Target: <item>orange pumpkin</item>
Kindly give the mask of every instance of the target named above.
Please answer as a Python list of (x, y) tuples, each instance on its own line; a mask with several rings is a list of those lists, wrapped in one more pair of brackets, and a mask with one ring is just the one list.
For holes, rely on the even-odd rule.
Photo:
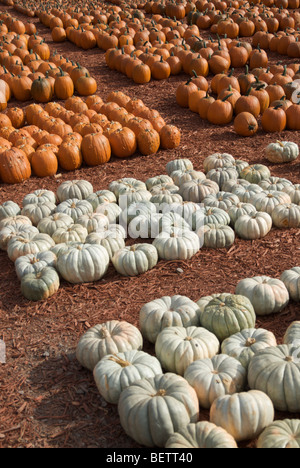
[(47, 148), (43, 149), (38, 149), (32, 157), (31, 161), (31, 165), (34, 172), (37, 177), (46, 177), (56, 175), (58, 167), (58, 163), (57, 158), (54, 152)]
[(83, 159), (88, 166), (97, 166), (105, 163), (109, 161), (111, 157), (111, 147), (108, 138), (104, 134), (100, 133), (93, 134), (89, 134), (83, 137), (82, 141), (81, 146), (82, 155)]
[(29, 161), (26, 155), (23, 151), (18, 148), (12, 148), (8, 149), (1, 154), (0, 163), (0, 177), (3, 182), (9, 184), (16, 184), (21, 183), (26, 180), (30, 178), (31, 174), (31, 169)]

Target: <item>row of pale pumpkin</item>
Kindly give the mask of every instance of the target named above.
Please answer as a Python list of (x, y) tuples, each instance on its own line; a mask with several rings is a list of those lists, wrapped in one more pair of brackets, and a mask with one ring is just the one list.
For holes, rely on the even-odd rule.
[[(198, 253), (202, 246), (209, 248), (228, 248), (234, 243), (236, 234), (243, 239), (258, 239), (267, 235), (273, 226), (280, 228), (298, 228), (300, 224), (299, 187), (286, 179), (272, 177), (267, 166), (261, 165), (250, 166), (247, 162), (234, 159), (232, 155), (215, 153), (207, 157), (204, 162), (204, 172), (195, 170), (189, 159), (179, 159), (167, 163), (167, 174), (151, 177), (145, 182), (130, 177), (110, 182), (109, 188), (95, 192), (91, 184), (84, 180), (66, 181), (59, 186), (57, 193), (47, 190), (38, 190), (24, 197), (22, 208), (11, 200), (2, 204), (0, 211), (0, 246), (15, 264), (23, 293), (30, 300), (46, 299), (57, 291), (60, 283), (58, 273), (69, 283), (80, 283), (98, 281), (105, 275), (111, 261), (119, 275), (132, 276), (144, 273), (154, 267), (160, 259), (169, 260), (186, 260)], [(148, 241), (125, 246), (126, 236), (132, 239), (147, 239)]]
[[(300, 420), (294, 419), (274, 422), (275, 410), (296, 413), (300, 411), (299, 400), (293, 396), (299, 394), (299, 357), (300, 325), (298, 321), (292, 322), (285, 332), (283, 344), (279, 345), (274, 334), (263, 328), (255, 328), (256, 312), (263, 305), (267, 308), (279, 311), (286, 305), (289, 294), (284, 282), (264, 275), (239, 281), (234, 294), (223, 293), (202, 297), (196, 302), (185, 296), (177, 295), (158, 298), (143, 305), (139, 313), (139, 329), (126, 321), (112, 320), (93, 326), (82, 335), (76, 347), (76, 357), (81, 365), (91, 371), (100, 394), (110, 404), (118, 405), (121, 426), (127, 434), (142, 446), (176, 448), (237, 448), (239, 442), (258, 438), (256, 448), (299, 448)], [(300, 301), (300, 268), (293, 268), (280, 275), (287, 284), (298, 291), (295, 300)], [(142, 351), (144, 338), (154, 345), (155, 355)], [(201, 409), (209, 410), (209, 421), (198, 421)], [(258, 296), (261, 302), (252, 302), (253, 298)], [(134, 413), (134, 425), (130, 418)], [(162, 417), (165, 424), (160, 424)]]

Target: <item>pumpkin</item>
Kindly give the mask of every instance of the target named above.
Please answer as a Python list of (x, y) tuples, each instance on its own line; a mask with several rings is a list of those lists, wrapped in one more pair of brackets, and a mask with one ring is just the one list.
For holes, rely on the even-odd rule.
[(258, 123), (256, 119), (252, 113), (246, 112), (241, 112), (235, 117), (234, 122), (234, 129), (237, 134), (243, 136), (247, 137), (248, 136), (252, 136), (257, 132), (258, 128)]
[(81, 225), (86, 229), (88, 233), (100, 231), (107, 229), (109, 225), (109, 221), (106, 215), (102, 213), (98, 212), (96, 213), (92, 213), (84, 214), (78, 217), (76, 221), (76, 223)]
[(0, 221), (5, 218), (18, 215), (21, 214), (21, 209), (18, 204), (10, 200), (9, 200), (0, 205)]
[(155, 342), (155, 353), (161, 364), (164, 370), (184, 376), (186, 370), (191, 363), (199, 359), (201, 360), (215, 356), (219, 350), (219, 342), (215, 335), (214, 335), (204, 328), (195, 326), (185, 327), (181, 326), (171, 326), (163, 329), (158, 335)]
[(87, 165), (91, 166), (95, 166), (106, 163), (110, 160), (111, 154), (111, 148), (110, 143), (107, 137), (100, 133), (92, 133), (83, 137), (81, 149), (83, 158)]
[(281, 108), (281, 104), (279, 104), (274, 107), (270, 107), (263, 112), (261, 119), (261, 124), (264, 131), (269, 132), (280, 132), (285, 129), (287, 125), (287, 121), (286, 112)]
[(111, 320), (96, 325), (87, 330), (80, 338), (76, 347), (76, 358), (82, 366), (92, 371), (93, 371), (97, 363), (105, 356), (119, 353), (119, 352), (123, 353), (130, 350), (141, 350), (143, 343), (143, 338), (138, 328), (126, 321)]
[(244, 203), (240, 202), (235, 205), (231, 205), (228, 209), (228, 214), (230, 218), (230, 222), (233, 227), (237, 219), (241, 216), (246, 214), (250, 215), (255, 213), (256, 212), (256, 208), (250, 203)]
[(56, 198), (55, 193), (50, 190), (44, 189), (38, 189), (33, 192), (24, 196), (22, 203), (24, 208), (26, 204), (43, 204), (49, 202), (53, 204), (57, 203), (56, 202)]
[(95, 365), (93, 372), (93, 376), (97, 387), (101, 396), (108, 402), (112, 404), (118, 404), (119, 398), (122, 391), (137, 380), (144, 378), (150, 378), (163, 373), (161, 367), (159, 360), (155, 357), (145, 352), (134, 349), (119, 353), (106, 355)]
[(246, 370), (238, 360), (225, 354), (219, 354), (211, 357), (194, 360), (185, 370), (184, 377), (195, 390), (197, 394), (200, 406), (204, 408), (209, 409), (216, 398), (225, 395), (231, 395), (242, 391), (245, 389), (247, 378)]
[(240, 174), (240, 178), (242, 178), (248, 181), (252, 184), (257, 184), (261, 181), (265, 179), (269, 179), (271, 175), (268, 167), (262, 164), (253, 164), (246, 167), (242, 170)]
[(24, 276), (30, 273), (36, 273), (42, 271), (46, 267), (51, 267), (55, 268), (57, 259), (56, 255), (50, 251), (43, 251), (45, 252), (40, 252), (36, 254), (30, 254), (22, 256), (17, 259), (15, 263), (15, 268), (17, 276), (20, 280)]
[(246, 328), (253, 328), (255, 325), (256, 317), (254, 309), (249, 299), (246, 297), (239, 295), (225, 293), (227, 294), (221, 294), (213, 298), (204, 306), (199, 315), (200, 325), (207, 329), (216, 335), (219, 340), (222, 341), (232, 335)]
[(193, 170), (193, 163), (187, 158), (180, 158), (178, 159), (172, 160), (167, 162), (166, 166), (166, 170), (168, 175), (171, 176), (171, 173), (175, 171), (176, 170)]
[(300, 419), (284, 419), (282, 420), (275, 421), (266, 427), (259, 437), (256, 443), (256, 448), (267, 449), (281, 449), (300, 448)]
[(16, 222), (12, 224), (8, 224), (7, 226), (2, 226), (0, 230), (0, 249), (3, 250), (7, 250), (8, 243), (11, 238), (14, 237), (18, 236), (20, 234), (33, 233), (38, 234), (39, 232), (37, 228), (31, 225), (31, 220), (30, 222), (29, 218), (28, 220), (30, 224), (25, 224), (20, 222)]
[(300, 225), (300, 208), (298, 205), (291, 203), (282, 203), (277, 205), (274, 209), (271, 214), (273, 223), (277, 228), (298, 228)]
[(299, 155), (299, 148), (297, 144), (293, 142), (285, 141), (278, 141), (269, 144), (264, 150), (264, 155), (267, 160), (273, 163), (278, 164), (289, 162), (293, 161), (297, 159)]
[(104, 246), (79, 243), (77, 243), (72, 246), (66, 252), (59, 256), (57, 263), (57, 268), (61, 276), (67, 281), (71, 283), (81, 283), (92, 282), (100, 280), (107, 271), (109, 263), (109, 256)]
[(59, 149), (57, 155), (58, 162), (60, 167), (65, 170), (69, 171), (73, 171), (80, 168), (82, 163), (82, 156), (80, 148), (76, 144), (68, 143), (64, 143), (59, 146)]
[(93, 185), (89, 181), (80, 179), (76, 179), (71, 181), (64, 181), (58, 186), (56, 194), (59, 201), (62, 202), (71, 199), (75, 198), (79, 200), (86, 200), (89, 196), (93, 194)]
[(85, 240), (85, 244), (98, 244), (104, 247), (107, 251), (110, 261), (115, 253), (121, 249), (125, 249), (125, 241), (126, 233), (122, 226), (118, 225), (110, 224), (108, 228), (102, 231), (94, 232), (88, 235)]
[(253, 240), (261, 238), (266, 236), (272, 227), (272, 220), (271, 216), (267, 213), (263, 212), (257, 212), (251, 215), (247, 214), (239, 217), (236, 221), (234, 227), (236, 233), (240, 238), (244, 239)]
[(233, 167), (227, 166), (228, 167), (220, 168), (214, 168), (207, 172), (206, 174), (206, 178), (215, 182), (218, 184), (220, 189), (221, 189), (223, 185), (227, 180), (232, 179), (237, 179), (239, 174), (234, 166)]
[[(237, 184), (231, 188), (231, 192), (237, 195), (240, 200), (240, 202), (245, 203), (249, 203), (253, 204), (256, 194), (263, 192), (263, 188), (259, 185), (255, 183), (251, 183), (245, 180), (244, 179), (238, 179)], [(241, 183), (244, 180), (245, 183)]]
[(38, 230), (42, 233), (45, 233), (52, 237), (53, 233), (59, 228), (69, 228), (74, 222), (72, 218), (66, 214), (62, 213), (53, 213), (52, 215), (48, 216), (45, 217), (40, 220), (37, 226)]
[(299, 400), (295, 397), (299, 392), (299, 377), (300, 373), (299, 346), (296, 341), (295, 347), (293, 344), (289, 345), (284, 344), (266, 348), (257, 352), (250, 361), (248, 369), (248, 381), (250, 388), (262, 391), (271, 398), (275, 408), (280, 411), (299, 412)]
[(60, 73), (56, 76), (54, 86), (54, 91), (57, 98), (57, 99), (64, 100), (68, 99), (69, 97), (73, 96), (74, 92), (74, 85), (72, 80), (70, 76), (61, 69), (60, 68)]
[(153, 245), (145, 244), (135, 244), (129, 247), (125, 247), (116, 252), (112, 258), (112, 262), (114, 266), (118, 273), (125, 276), (135, 276), (144, 273), (155, 266), (158, 260), (158, 254), (156, 249)]
[(72, 218), (74, 222), (81, 216), (85, 214), (92, 214), (93, 212), (93, 208), (91, 204), (86, 200), (81, 200), (76, 198), (72, 198), (61, 202), (56, 208), (56, 212), (60, 213), (64, 213), (68, 215)]
[(280, 312), (288, 304), (289, 298), (288, 291), (282, 281), (276, 278), (272, 278), (267, 276), (256, 276), (240, 280), (236, 286), (235, 293), (249, 298), (254, 308), (256, 315), (267, 315)]
[(17, 148), (6, 149), (1, 155), (0, 162), (0, 178), (4, 183), (11, 184), (16, 184), (21, 183), (30, 178), (31, 174), (31, 169), (30, 164), (26, 155), (23, 151)]
[(118, 222), (119, 218), (119, 216), (122, 212), (122, 210), (118, 204), (117, 203), (109, 202), (105, 202), (101, 204), (95, 209), (96, 213), (105, 215), (108, 219), (110, 224), (114, 224)]
[(173, 296), (164, 296), (144, 304), (139, 313), (139, 322), (142, 335), (151, 343), (155, 343), (158, 335), (165, 327), (175, 326), (184, 327), (197, 326), (199, 325), (198, 314), (198, 308), (197, 304), (187, 297), (179, 295), (175, 295)]
[(270, 190), (264, 191), (257, 194), (253, 197), (252, 202), (255, 207), (257, 211), (266, 212), (272, 216), (273, 211), (278, 205), (287, 204), (291, 203), (290, 197), (287, 193), (279, 191)]
[(75, 81), (74, 85), (76, 90), (80, 96), (90, 96), (95, 94), (97, 90), (97, 83), (95, 79), (87, 74), (83, 75), (85, 76), (81, 76)]
[(236, 359), (247, 369), (251, 359), (257, 351), (268, 347), (277, 345), (276, 339), (273, 333), (262, 328), (251, 328), (247, 329), (244, 329), (232, 335), (224, 340), (221, 345), (221, 352), (230, 356)]
[(111, 148), (113, 155), (120, 158), (125, 158), (133, 155), (137, 148), (137, 141), (134, 132), (127, 127), (123, 127), (117, 130), (116, 130), (110, 134), (108, 138)]
[(49, 266), (44, 268), (40, 271), (24, 275), (21, 280), (21, 291), (24, 296), (29, 300), (34, 301), (39, 301), (46, 300), (57, 292), (59, 288), (60, 283), (58, 274), (55, 269)]
[(153, 128), (154, 129), (145, 129), (140, 131), (137, 137), (137, 144), (139, 152), (143, 155), (147, 155), (154, 154), (159, 150), (160, 144), (160, 136), (158, 132)]
[(234, 230), (230, 227), (226, 225), (222, 224), (211, 224), (209, 223), (204, 226), (202, 230), (197, 230), (197, 235), (203, 235), (203, 246), (207, 248), (212, 248), (216, 249), (223, 248), (227, 248), (231, 246), (234, 242), (235, 238)]
[(113, 192), (116, 198), (117, 199), (118, 199), (120, 194), (133, 189), (140, 191), (147, 190), (146, 184), (144, 182), (134, 178), (129, 177), (125, 177), (125, 178), (118, 179), (113, 181), (109, 184), (109, 190)]
[(50, 102), (53, 96), (53, 92), (50, 80), (46, 78), (43, 78), (39, 77), (39, 78), (33, 81), (31, 87), (31, 94), (33, 99), (37, 102), (41, 103), (45, 103)]
[(7, 247), (7, 253), (10, 260), (14, 262), (23, 255), (31, 254), (35, 254), (49, 250), (53, 245), (54, 247), (54, 242), (52, 238), (46, 234), (38, 233), (31, 230), (31, 232), (24, 232), (20, 233), (16, 236), (12, 237), (8, 242)]
[(238, 448), (234, 439), (228, 432), (212, 423), (207, 421), (200, 421), (196, 423), (189, 423), (179, 431), (172, 434), (166, 442), (165, 447), (170, 449), (179, 448), (183, 449), (190, 448), (211, 448), (215, 449), (220, 448), (234, 449)]
[(205, 174), (201, 171), (197, 171), (193, 169), (191, 170), (176, 170), (171, 173), (171, 177), (175, 185), (179, 187), (184, 183), (189, 181), (192, 180), (200, 179), (204, 180), (206, 178)]
[(212, 193), (219, 193), (219, 188), (218, 184), (214, 181), (207, 179), (198, 179), (183, 183), (180, 187), (179, 192), (182, 197), (184, 201), (191, 201), (197, 203), (201, 203), (206, 196)]
[[(154, 376), (151, 378), (144, 378), (137, 381), (122, 391), (119, 399), (118, 410), (121, 425), (128, 436), (132, 438), (138, 443), (147, 447), (164, 447), (170, 435), (179, 430), (191, 422), (195, 422), (198, 420), (199, 408), (197, 397), (195, 391), (187, 382), (184, 378), (175, 374), (169, 373)], [(144, 415), (151, 415), (155, 412), (155, 418), (149, 417)]]
[(171, 260), (185, 260), (189, 259), (199, 251), (200, 247), (200, 243), (198, 235), (196, 233), (186, 229), (181, 229), (176, 227), (172, 227), (167, 231), (163, 231), (157, 235), (153, 242), (154, 247), (156, 247), (160, 259)]
[(300, 301), (300, 268), (298, 267), (293, 267), (293, 268), (286, 270), (281, 274), (280, 279), (285, 285), (289, 293), (290, 298), (295, 301), (298, 302)]
[(249, 390), (251, 391), (237, 393), (230, 395), (219, 396), (212, 404), (210, 411), (210, 422), (211, 422), (221, 427), (231, 434), (237, 442), (257, 438), (267, 426), (273, 422), (274, 418), (274, 408), (271, 399), (263, 392), (256, 390)]
[(103, 190), (97, 191), (94, 193), (92, 189), (92, 193), (86, 198), (92, 206), (94, 211), (96, 211), (97, 207), (102, 204), (105, 203), (116, 203), (117, 199), (113, 192), (109, 190)]
[(52, 176), (56, 174), (58, 169), (58, 161), (56, 156), (54, 152), (48, 149), (38, 149), (33, 155), (31, 161), (31, 165), (34, 172), (37, 177), (47, 177)]
[(283, 343), (289, 345), (295, 345), (299, 344), (300, 336), (300, 322), (298, 321), (293, 321), (287, 328), (284, 335), (283, 339)]
[(231, 154), (227, 153), (214, 153), (204, 158), (203, 167), (205, 173), (208, 173), (210, 170), (218, 168), (229, 167), (233, 167), (235, 162), (234, 158)]
[(41, 203), (37, 204), (37, 203), (26, 204), (23, 208), (21, 212), (22, 216), (27, 216), (31, 221), (34, 226), (37, 226), (41, 219), (45, 217), (49, 216), (55, 212), (56, 206), (55, 204), (49, 201), (47, 202)]

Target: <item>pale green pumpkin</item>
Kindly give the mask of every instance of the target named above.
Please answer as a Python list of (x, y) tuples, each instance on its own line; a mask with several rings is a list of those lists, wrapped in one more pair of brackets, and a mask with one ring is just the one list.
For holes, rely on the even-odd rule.
[(204, 172), (206, 173), (213, 169), (226, 167), (230, 167), (234, 166), (235, 162), (235, 159), (231, 154), (227, 153), (221, 153), (217, 152), (210, 155), (205, 158), (203, 164)]
[(84, 180), (73, 180), (71, 181), (66, 181), (62, 182), (57, 189), (56, 195), (60, 203), (67, 200), (72, 199), (84, 200), (88, 198), (93, 192), (93, 188), (92, 184), (88, 181)]
[(281, 280), (264, 275), (260, 276), (257, 276), (240, 280), (236, 286), (235, 293), (248, 297), (255, 310), (256, 315), (267, 315), (280, 312), (289, 302), (289, 294), (287, 288)]
[(10, 200), (9, 200), (0, 205), (0, 221), (3, 219), (10, 217), (13, 217), (21, 214), (21, 209), (18, 204)]
[(270, 171), (268, 167), (262, 164), (254, 164), (252, 165), (246, 166), (240, 173), (240, 177), (247, 180), (248, 181), (252, 184), (257, 184), (261, 181), (265, 179), (269, 179), (271, 175)]
[(237, 449), (238, 447), (233, 437), (226, 431), (222, 428), (217, 426), (214, 424), (207, 421), (200, 421), (196, 423), (190, 423), (179, 431), (172, 434), (166, 443), (165, 448), (175, 449), (176, 448), (182, 449), (197, 448), (220, 449)]
[(188, 366), (194, 361), (212, 357), (218, 353), (220, 344), (216, 336), (204, 328), (195, 326), (187, 327), (175, 327), (171, 326), (163, 329), (158, 335), (155, 344), (155, 353), (163, 368), (167, 371), (176, 373), (183, 376)]
[(56, 204), (56, 197), (55, 193), (49, 190), (41, 189), (37, 189), (39, 190), (36, 190), (32, 193), (28, 194), (24, 197), (22, 202), (23, 206), (23, 207), (28, 204), (43, 204), (49, 202), (53, 204)]
[(272, 227), (272, 217), (268, 213), (264, 212), (257, 212), (250, 215), (248, 214), (238, 217), (234, 225), (234, 229), (236, 233), (240, 238), (248, 240), (254, 240), (262, 238), (266, 236), (270, 231)]
[(39, 301), (46, 300), (53, 295), (58, 291), (60, 285), (59, 276), (56, 270), (50, 266), (44, 268), (40, 271), (37, 271), (33, 273), (29, 273), (25, 275), (21, 278), (21, 292), (28, 300), (33, 301)]
[(189, 422), (197, 422), (199, 414), (199, 404), (195, 390), (191, 387), (185, 379), (178, 375), (169, 372), (149, 379), (144, 378), (136, 381), (131, 385), (122, 391), (119, 399), (118, 410), (121, 425), (127, 435), (143, 446), (150, 447), (164, 447), (170, 436), (175, 432), (186, 426)]
[(289, 293), (291, 299), (299, 303), (300, 299), (300, 267), (293, 267), (293, 268), (286, 270), (281, 274), (280, 279), (285, 285)]
[(233, 436), (237, 442), (257, 438), (267, 426), (273, 422), (274, 418), (274, 408), (271, 400), (263, 391), (251, 390), (250, 391), (221, 396), (214, 400), (210, 409), (210, 422), (220, 426)]
[(94, 380), (101, 396), (110, 403), (117, 404), (122, 391), (134, 382), (142, 378), (149, 378), (153, 377), (157, 374), (163, 374), (159, 360), (154, 356), (140, 350), (129, 350), (122, 353), (110, 354), (103, 357), (96, 365), (93, 371)]
[(300, 347), (300, 321), (293, 321), (287, 328), (283, 338), (283, 343), (289, 345), (294, 345), (298, 344)]
[(187, 158), (180, 158), (178, 159), (172, 160), (167, 163), (166, 166), (166, 170), (168, 175), (171, 176), (172, 172), (176, 171), (177, 170), (193, 170), (193, 163)]
[(275, 408), (280, 411), (300, 412), (300, 399), (297, 397), (300, 393), (300, 349), (298, 343), (296, 346), (283, 344), (267, 348), (256, 353), (250, 361), (248, 369), (248, 382), (251, 389), (260, 390), (270, 397), (273, 402)]
[(244, 296), (226, 293), (218, 295), (208, 302), (199, 315), (201, 325), (216, 335), (220, 341), (222, 341), (232, 335), (246, 328), (254, 328), (256, 317), (254, 309), (249, 299)]
[(287, 449), (300, 448), (300, 419), (285, 419), (275, 421), (265, 428), (259, 437), (256, 444), (256, 448), (265, 449)]
[(141, 350), (143, 345), (143, 338), (138, 328), (126, 321), (112, 320), (95, 325), (87, 330), (80, 338), (76, 347), (76, 358), (82, 366), (92, 371), (93, 371), (96, 365), (104, 356), (113, 354), (122, 353), (131, 350)]
[(267, 160), (273, 163), (278, 164), (290, 162), (298, 158), (299, 154), (299, 148), (297, 144), (293, 142), (285, 141), (277, 141), (269, 144), (264, 150), (264, 155)]
[(111, 260), (113, 265), (118, 273), (124, 276), (135, 276), (144, 273), (149, 270), (153, 268), (157, 264), (158, 260), (158, 253), (155, 247), (151, 244), (135, 244), (131, 246), (126, 246), (116, 252), (115, 253)]
[(247, 374), (245, 369), (237, 359), (224, 354), (219, 354), (209, 358), (205, 358), (196, 360), (188, 366), (183, 376), (195, 390), (199, 400), (200, 407), (209, 409), (215, 399), (221, 396), (235, 393), (243, 391), (245, 389), (247, 380)]

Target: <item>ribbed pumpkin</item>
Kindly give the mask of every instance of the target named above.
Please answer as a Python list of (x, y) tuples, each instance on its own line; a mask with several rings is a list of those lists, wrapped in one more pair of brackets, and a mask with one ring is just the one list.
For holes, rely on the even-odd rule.
[(5, 183), (11, 184), (15, 184), (20, 183), (28, 179), (31, 175), (31, 167), (28, 159), (23, 151), (17, 148), (8, 149), (1, 154), (0, 163), (0, 176), (1, 180)]
[(87, 135), (83, 137), (81, 148), (83, 158), (85, 162), (88, 166), (95, 166), (103, 164), (109, 161), (111, 156), (111, 148), (110, 143), (107, 137), (100, 133), (93, 133)]
[(43, 78), (39, 77), (39, 78), (35, 80), (32, 82), (31, 91), (32, 98), (36, 101), (40, 103), (46, 103), (50, 101), (51, 101), (53, 94), (52, 86), (50, 80), (46, 78)]
[(45, 149), (43, 150), (37, 150), (34, 154), (31, 161), (32, 168), (35, 174), (39, 177), (44, 177), (56, 175), (58, 167), (58, 163), (56, 155), (51, 150)]

